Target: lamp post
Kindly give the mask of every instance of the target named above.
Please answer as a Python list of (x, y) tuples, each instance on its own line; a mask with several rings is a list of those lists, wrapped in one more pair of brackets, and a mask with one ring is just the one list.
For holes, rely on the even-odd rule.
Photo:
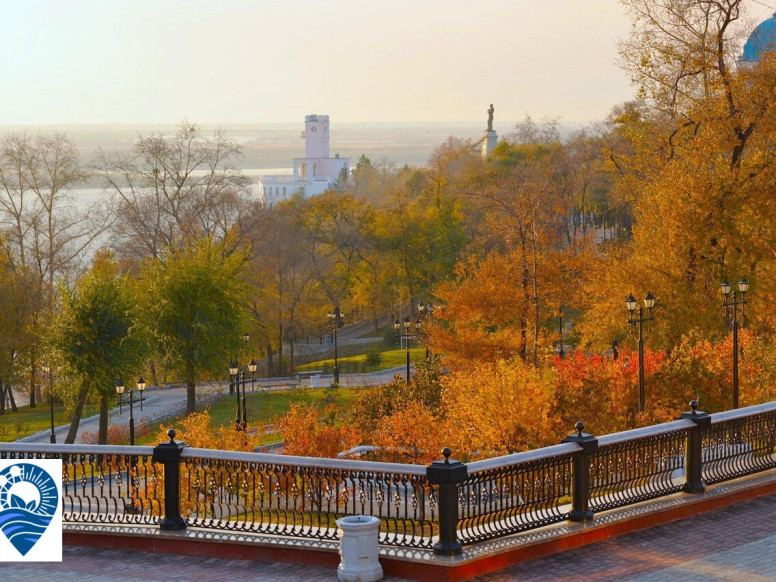
[(338, 347), (337, 336), (337, 330), (342, 320), (342, 314), (339, 306), (335, 306), (334, 312), (328, 314), (328, 319), (333, 329), (334, 355), (334, 385), (339, 387)]
[[(130, 446), (134, 446), (134, 428), (133, 405), (133, 392), (131, 389), (129, 392), (129, 404), (130, 408), (129, 427)], [(116, 391), (119, 396), (120, 410), (121, 414), (121, 408), (122, 396), (125, 390), (125, 386), (121, 380), (119, 380), (116, 385)]]
[(236, 361), (232, 361), (229, 366), (230, 384), (236, 395), (236, 408), (235, 427), (238, 432), (240, 430), (241, 412), (240, 397), (239, 386), (237, 386), (237, 376), (239, 369)]
[[(432, 302), (429, 302), (426, 306), (421, 302), (418, 306), (418, 311), (423, 318), (432, 316), (435, 308)], [(425, 356), (426, 360), (429, 360), (431, 356), (431, 352), (427, 345), (425, 349)]]
[(257, 370), (258, 365), (256, 361), (252, 358), (248, 365), (248, 369), (251, 375), (252, 392), (256, 391), (255, 390), (255, 374)]
[(746, 278), (742, 278), (737, 285), (741, 294), (741, 299), (737, 301), (737, 295), (735, 290), (732, 291), (732, 301), (728, 301), (733, 286), (726, 280), (721, 284), (721, 288), (724, 298), (723, 306), (725, 309), (725, 316), (729, 318), (729, 309), (732, 305), (733, 311), (733, 319), (732, 323), (733, 339), (733, 409), (739, 408), (739, 355), (738, 332), (739, 327), (738, 318), (738, 306), (741, 306), (741, 316), (745, 318), (745, 306), (746, 304), (745, 295), (749, 288), (749, 284)]
[(644, 355), (643, 324), (650, 321), (650, 330), (653, 318), (652, 311), (655, 305), (655, 299), (651, 292), (649, 292), (644, 300), (644, 305), (648, 311), (648, 317), (643, 317), (643, 308), (639, 305), (637, 313), (639, 319), (635, 319), (637, 302), (634, 298), (632, 294), (626, 299), (626, 306), (631, 315), (628, 321), (632, 329), (637, 324), (639, 329), (638, 352), (639, 361), (638, 394), (638, 411), (643, 413), (645, 406), (644, 381)]
[(418, 336), (419, 331), (421, 326), (421, 322), (419, 318), (414, 322), (416, 333), (411, 335), (409, 331), (412, 324), (410, 318), (411, 317), (406, 317), (402, 323), (397, 319), (394, 321), (393, 326), (395, 330), (399, 335), (399, 337), (405, 339), (406, 363), (406, 382), (409, 386), (410, 380), (410, 359), (409, 340)]
[(244, 370), (241, 373), (242, 397), (242, 411), (241, 430), (246, 432), (247, 428), (247, 409), (245, 389), (246, 380)]
[(42, 371), (46, 374), (48, 381), (49, 386), (50, 406), (50, 443), (56, 444), (55, 428), (54, 417), (54, 406), (53, 385), (53, 381), (51, 368), (47, 365), (42, 365)]
[(142, 413), (143, 407), (143, 393), (146, 387), (146, 383), (143, 378), (142, 375), (138, 380), (136, 384), (137, 389), (140, 393), (140, 409)]
[(563, 359), (565, 355), (563, 341), (564, 340), (563, 335), (563, 309), (561, 305), (559, 308), (559, 343), (558, 354), (560, 359)]

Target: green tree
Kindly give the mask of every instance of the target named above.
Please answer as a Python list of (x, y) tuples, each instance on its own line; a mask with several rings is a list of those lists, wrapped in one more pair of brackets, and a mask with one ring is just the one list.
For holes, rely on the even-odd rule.
[(84, 404), (89, 395), (99, 398), (100, 410), (98, 444), (107, 443), (108, 403), (115, 395), (115, 380), (134, 378), (143, 365), (146, 343), (137, 321), (138, 306), (133, 280), (128, 276), (120, 276), (112, 256), (98, 254), (90, 271), (72, 287), (61, 284), (59, 312), (48, 331), (48, 342), (54, 362), (60, 367), (59, 375), (67, 379), (66, 384), (76, 387), (75, 401), (70, 428), (65, 443), (74, 443)]
[(241, 253), (226, 254), (222, 244), (207, 239), (187, 244), (179, 249), (170, 248), (164, 256), (150, 263), (147, 269), (148, 286), (144, 301), (148, 327), (155, 344), (170, 370), (180, 375), (187, 385), (187, 412), (195, 412), (195, 391), (197, 379), (204, 375), (222, 372), (240, 349), (243, 318), (241, 303), (244, 293), (244, 286), (238, 274), (244, 258)]

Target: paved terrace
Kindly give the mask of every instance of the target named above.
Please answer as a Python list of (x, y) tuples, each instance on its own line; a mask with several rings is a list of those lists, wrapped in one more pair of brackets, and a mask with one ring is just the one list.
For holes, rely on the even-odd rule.
[[(623, 581), (665, 582), (761, 581), (776, 580), (776, 493), (722, 509), (555, 555), (520, 564), (495, 573), (474, 578), (479, 582), (570, 580), (606, 582)], [(337, 580), (333, 569), (280, 563), (272, 563), (65, 546), (62, 563), (0, 563), (0, 572), (5, 580), (37, 582), (52, 579), (62, 582), (119, 581), (150, 582), (154, 581), (195, 580), (199, 582), (238, 580), (313, 582)], [(399, 582), (402, 578), (386, 577), (387, 582)]]

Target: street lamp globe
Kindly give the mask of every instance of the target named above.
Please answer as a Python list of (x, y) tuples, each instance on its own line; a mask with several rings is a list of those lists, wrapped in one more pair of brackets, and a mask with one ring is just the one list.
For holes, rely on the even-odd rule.
[(123, 394), (125, 390), (125, 387), (122, 380), (118, 380), (115, 387), (116, 389), (117, 394), (121, 395), (122, 394)]
[(421, 321), (419, 317), (417, 317), (414, 323), (416, 331), (419, 331), (421, 327)]
[(637, 306), (637, 302), (631, 293), (626, 300), (626, 306), (628, 310), (628, 311), (633, 312), (635, 311)]
[(246, 332), (244, 332), (242, 336), (243, 341), (246, 345), (247, 344), (250, 338), (249, 334)]
[(740, 282), (738, 284), (739, 289), (741, 293), (745, 293), (748, 291), (749, 283), (746, 278), (742, 278)]
[(401, 326), (399, 319), (395, 319), (397, 320), (394, 320), (393, 324), (394, 330), (398, 332), (400, 330)]
[(137, 390), (141, 392), (141, 393), (145, 390), (146, 386), (146, 383), (142, 376), (138, 379), (138, 380), (136, 384)]
[(408, 331), (410, 329), (411, 323), (410, 317), (406, 317), (403, 322), (403, 324), (405, 331)]
[(239, 368), (238, 363), (234, 361), (230, 363), (229, 370), (230, 375), (235, 376), (238, 374)]
[(652, 309), (654, 307), (655, 303), (655, 299), (650, 290), (644, 300), (645, 307), (648, 309)]
[(248, 365), (248, 369), (251, 374), (253, 374), (257, 371), (257, 367), (258, 367), (256, 362), (255, 359), (251, 359), (251, 360)]
[(725, 296), (729, 295), (732, 289), (732, 286), (726, 278), (721, 284), (721, 288), (722, 292)]

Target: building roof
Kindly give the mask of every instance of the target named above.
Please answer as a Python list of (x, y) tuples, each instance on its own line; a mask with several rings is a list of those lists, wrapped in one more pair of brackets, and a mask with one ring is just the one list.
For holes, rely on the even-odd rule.
[(751, 34), (744, 46), (741, 60), (748, 62), (758, 62), (762, 54), (776, 49), (776, 12), (771, 18), (758, 25)]

